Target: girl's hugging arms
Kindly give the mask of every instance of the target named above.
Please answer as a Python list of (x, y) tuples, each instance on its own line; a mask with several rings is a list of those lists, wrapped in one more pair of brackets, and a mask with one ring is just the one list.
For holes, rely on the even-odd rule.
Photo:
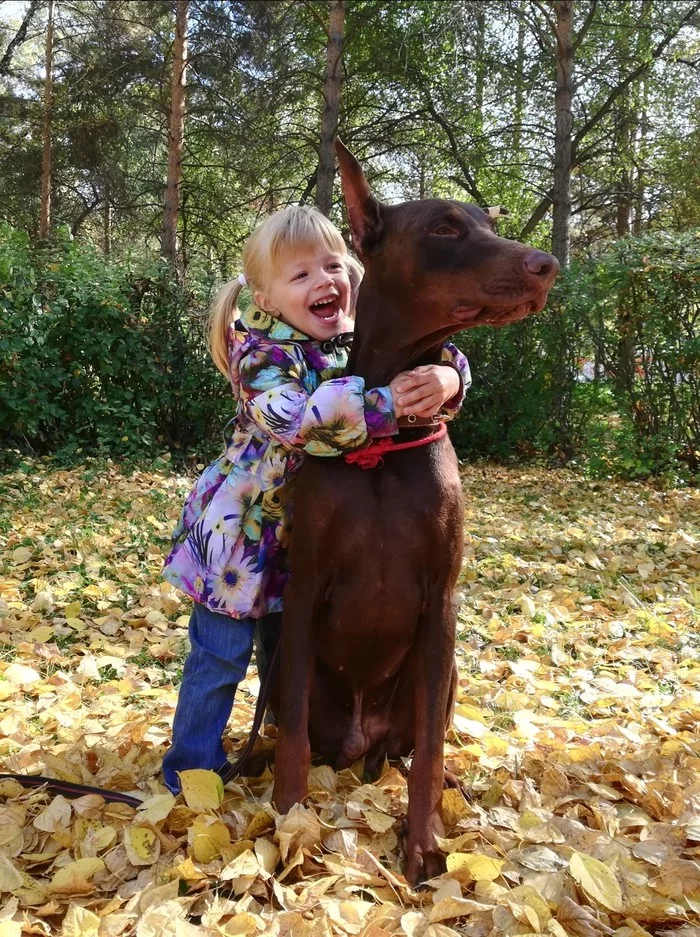
[(295, 344), (253, 347), (240, 363), (239, 373), (242, 415), (286, 448), (318, 456), (336, 456), (359, 447), (372, 438), (393, 435), (398, 431), (391, 391), (386, 387), (366, 390), (362, 377), (345, 376), (323, 382), (310, 394), (303, 380), (308, 376), (308, 368), (302, 353)]
[(455, 417), (461, 408), (464, 397), (471, 384), (471, 374), (467, 358), (455, 345), (448, 343), (444, 346), (441, 364), (420, 366), (400, 375), (392, 381), (391, 388), (394, 394), (398, 413), (411, 413), (421, 417), (427, 417), (439, 413), (442, 419), (449, 420)]

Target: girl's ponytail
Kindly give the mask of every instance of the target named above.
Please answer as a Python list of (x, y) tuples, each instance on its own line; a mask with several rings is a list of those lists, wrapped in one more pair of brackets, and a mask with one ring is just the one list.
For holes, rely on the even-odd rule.
[(208, 322), (207, 341), (208, 347), (217, 368), (229, 379), (229, 373), (228, 338), (230, 325), (234, 322), (238, 313), (237, 300), (243, 286), (240, 280), (232, 280), (224, 285), (218, 293), (213, 303)]

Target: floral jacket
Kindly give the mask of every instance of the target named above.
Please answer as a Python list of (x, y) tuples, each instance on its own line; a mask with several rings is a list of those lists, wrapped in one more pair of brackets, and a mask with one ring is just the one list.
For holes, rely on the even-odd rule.
[[(389, 387), (366, 389), (362, 377), (344, 375), (353, 334), (347, 333), (325, 342), (316, 341), (252, 306), (231, 328), (229, 343), (230, 380), (239, 404), (237, 414), (227, 428), (226, 450), (200, 476), (187, 498), (173, 537), (173, 548), (165, 563), (164, 577), (198, 602), (233, 618), (257, 618), (282, 609), (283, 591), (288, 578), (286, 555), (291, 526), (291, 485), (305, 455), (336, 456), (359, 447), (372, 438), (394, 435), (398, 430)], [(459, 369), (462, 380), (461, 393), (444, 406), (443, 417), (450, 420), (456, 413), (471, 382), (468, 361), (455, 346), (447, 344), (442, 359)]]

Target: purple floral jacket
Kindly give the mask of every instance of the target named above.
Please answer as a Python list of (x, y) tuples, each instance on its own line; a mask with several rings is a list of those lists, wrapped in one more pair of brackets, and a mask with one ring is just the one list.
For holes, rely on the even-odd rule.
[[(252, 306), (231, 326), (229, 346), (230, 380), (239, 404), (224, 453), (205, 469), (188, 496), (173, 536), (173, 548), (165, 563), (164, 577), (199, 603), (234, 618), (257, 618), (281, 610), (283, 593), (288, 577), (286, 555), (291, 526), (290, 486), (306, 453), (318, 456), (336, 456), (359, 447), (372, 438), (394, 435), (398, 430), (389, 387), (366, 389), (362, 377), (344, 375), (352, 336), (351, 332), (321, 343)], [(462, 392), (444, 406), (443, 418), (454, 417), (471, 382), (468, 361), (454, 345), (445, 345), (443, 360), (461, 371)]]

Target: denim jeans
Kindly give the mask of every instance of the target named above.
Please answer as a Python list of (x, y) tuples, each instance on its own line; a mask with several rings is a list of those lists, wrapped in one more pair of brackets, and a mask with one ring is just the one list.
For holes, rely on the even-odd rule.
[(175, 794), (181, 790), (177, 772), (193, 768), (220, 770), (226, 766), (227, 758), (222, 742), (222, 736), (229, 718), (238, 684), (245, 676), (251, 657), (256, 626), (260, 624), (260, 631), (268, 635), (279, 627), (280, 615), (270, 615), (258, 622), (253, 619), (234, 619), (220, 613), (213, 612), (203, 605), (195, 603), (189, 625), (190, 652), (185, 663), (173, 725), (172, 743), (163, 760), (163, 773), (166, 786)]

